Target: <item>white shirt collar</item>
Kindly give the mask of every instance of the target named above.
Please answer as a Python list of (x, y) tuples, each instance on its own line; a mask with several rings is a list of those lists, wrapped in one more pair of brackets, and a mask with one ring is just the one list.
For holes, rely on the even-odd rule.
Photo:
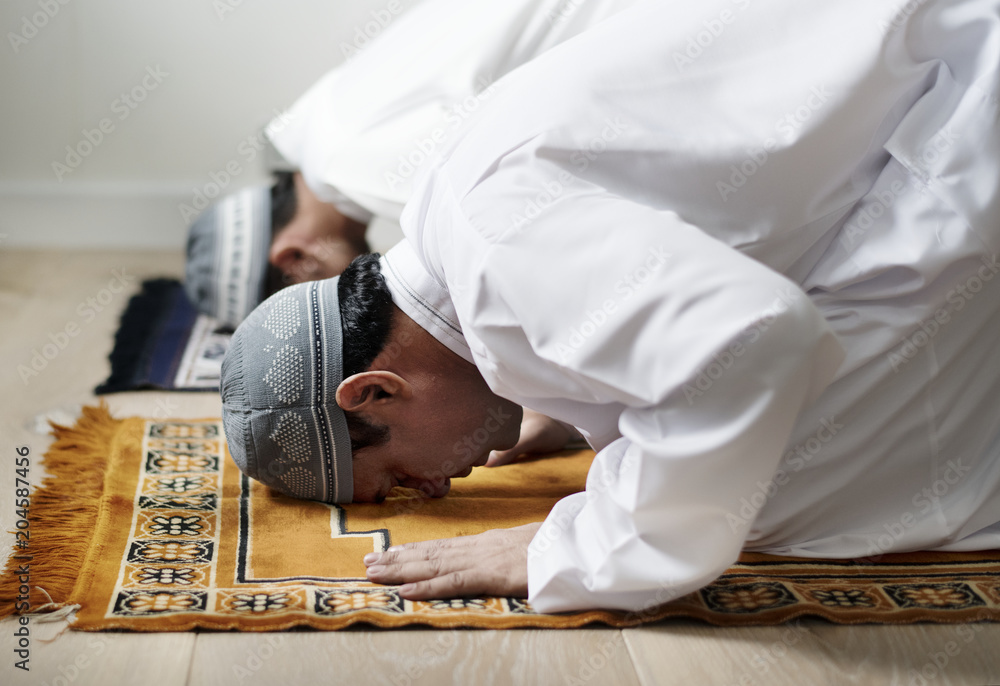
[(382, 271), (396, 306), (449, 349), (473, 365), (474, 360), (459, 323), (456, 311), (446, 287), (428, 273), (408, 240), (403, 240), (387, 252), (381, 259)]

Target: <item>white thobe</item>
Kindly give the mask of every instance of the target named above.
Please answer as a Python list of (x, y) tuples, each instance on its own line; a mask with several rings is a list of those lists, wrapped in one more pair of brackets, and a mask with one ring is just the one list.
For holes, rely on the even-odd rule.
[(491, 97), (493, 82), (519, 66), (630, 5), (636, 0), (426, 0), (397, 16), (386, 9), (353, 39), (348, 60), (329, 71), (285, 112), (267, 127), (269, 138), (286, 160), (301, 171), (306, 182), (319, 199), (335, 204), (342, 213), (366, 223), (375, 216), (397, 220), (411, 192), (418, 169), (437, 152), (445, 139)]
[(396, 304), (441, 342), (477, 366), (495, 393), (578, 427), (598, 452), (584, 491), (559, 501), (532, 541), (528, 559), (529, 597), (536, 610), (551, 612), (600, 606), (636, 610), (693, 591), (715, 579), (746, 549), (801, 556), (854, 557), (920, 549), (1000, 547), (1000, 282), (996, 257), (1000, 245), (1000, 141), (997, 92), (1000, 37), (997, 0), (879, 1), (715, 0), (703, 3), (642, 3), (551, 51), (499, 82), (490, 100), (449, 142), (418, 184), (401, 220), (406, 240), (388, 253), (383, 265)]

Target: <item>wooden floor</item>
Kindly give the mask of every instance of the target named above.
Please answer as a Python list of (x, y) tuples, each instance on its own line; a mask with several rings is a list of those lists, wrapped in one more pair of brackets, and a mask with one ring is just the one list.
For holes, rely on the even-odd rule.
[[(15, 622), (0, 622), (0, 683), (63, 686), (135, 684), (357, 684), (370, 685), (451, 684), (667, 685), (894, 684), (905, 685), (1000, 684), (1000, 625), (837, 626), (812, 620), (773, 628), (719, 629), (688, 621), (671, 621), (629, 630), (598, 628), (562, 631), (351, 630), (327, 633), (300, 631), (266, 634), (202, 633), (123, 634), (74, 632), (64, 622), (30, 622), (30, 673), (15, 668)], [(0, 257), (0, 530), (12, 528), (15, 448), (26, 445), (31, 449), (33, 484), (41, 481), (40, 459), (50, 440), (40, 429), (42, 416), (70, 422), (82, 405), (96, 402), (91, 389), (108, 374), (107, 357), (120, 311), (143, 277), (182, 274), (181, 255), (160, 253), (2, 251)], [(199, 417), (219, 415), (217, 395), (145, 393), (111, 395), (107, 400), (114, 415)], [(33, 352), (52, 342), (65, 344), (37, 375), (22, 379), (17, 365), (30, 366)], [(101, 292), (119, 277), (131, 286), (121, 293)], [(14, 537), (3, 532), (3, 559)]]

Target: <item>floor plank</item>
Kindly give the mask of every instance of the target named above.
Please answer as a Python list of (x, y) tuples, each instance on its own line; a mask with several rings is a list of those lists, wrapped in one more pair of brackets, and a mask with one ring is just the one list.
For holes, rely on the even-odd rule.
[(14, 632), (21, 628), (13, 617), (0, 621), (0, 655), (4, 656), (0, 669), (0, 683), (9, 685), (28, 684), (35, 686), (102, 686), (144, 684), (160, 686), (184, 686), (188, 678), (188, 670), (195, 644), (195, 635), (190, 633), (151, 634), (129, 633), (100, 633), (65, 631), (52, 640), (53, 635), (65, 622), (43, 624), (33, 621), (29, 623), (29, 671), (23, 671), (14, 665), (22, 658), (14, 653), (17, 639)]
[(800, 686), (804, 684), (903, 686), (958, 686), (1000, 683), (1000, 626), (993, 624), (882, 626), (877, 625), (839, 626), (818, 620), (800, 620), (778, 627), (720, 628), (692, 622), (663, 623), (622, 632), (643, 686), (693, 684), (736, 686)]
[(293, 632), (266, 634), (198, 634), (189, 686), (244, 684), (317, 684), (330, 682), (371, 686), (436, 686), (446, 684), (487, 686), (572, 684), (638, 686), (638, 680), (619, 630), (603, 628), (566, 631), (526, 630), (489, 631), (471, 630), (430, 630), (424, 629), (384, 631), (352, 630), (331, 633)]

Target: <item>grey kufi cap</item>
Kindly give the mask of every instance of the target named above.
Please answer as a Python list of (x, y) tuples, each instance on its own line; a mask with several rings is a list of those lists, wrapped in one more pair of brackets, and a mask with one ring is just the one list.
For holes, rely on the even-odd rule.
[(221, 368), (221, 389), (223, 422), (230, 453), (243, 473), (290, 496), (332, 503), (349, 503), (353, 496), (352, 456), (346, 417), (334, 398), (343, 376), (342, 355), (342, 335), (337, 288), (339, 277), (291, 286), (266, 299), (236, 330)]
[(271, 235), (271, 208), (270, 185), (263, 185), (244, 189), (225, 197), (204, 211), (192, 224), (188, 233), (185, 289), (189, 298), (201, 312), (216, 318), (220, 323), (235, 327), (259, 304), (264, 295)]

